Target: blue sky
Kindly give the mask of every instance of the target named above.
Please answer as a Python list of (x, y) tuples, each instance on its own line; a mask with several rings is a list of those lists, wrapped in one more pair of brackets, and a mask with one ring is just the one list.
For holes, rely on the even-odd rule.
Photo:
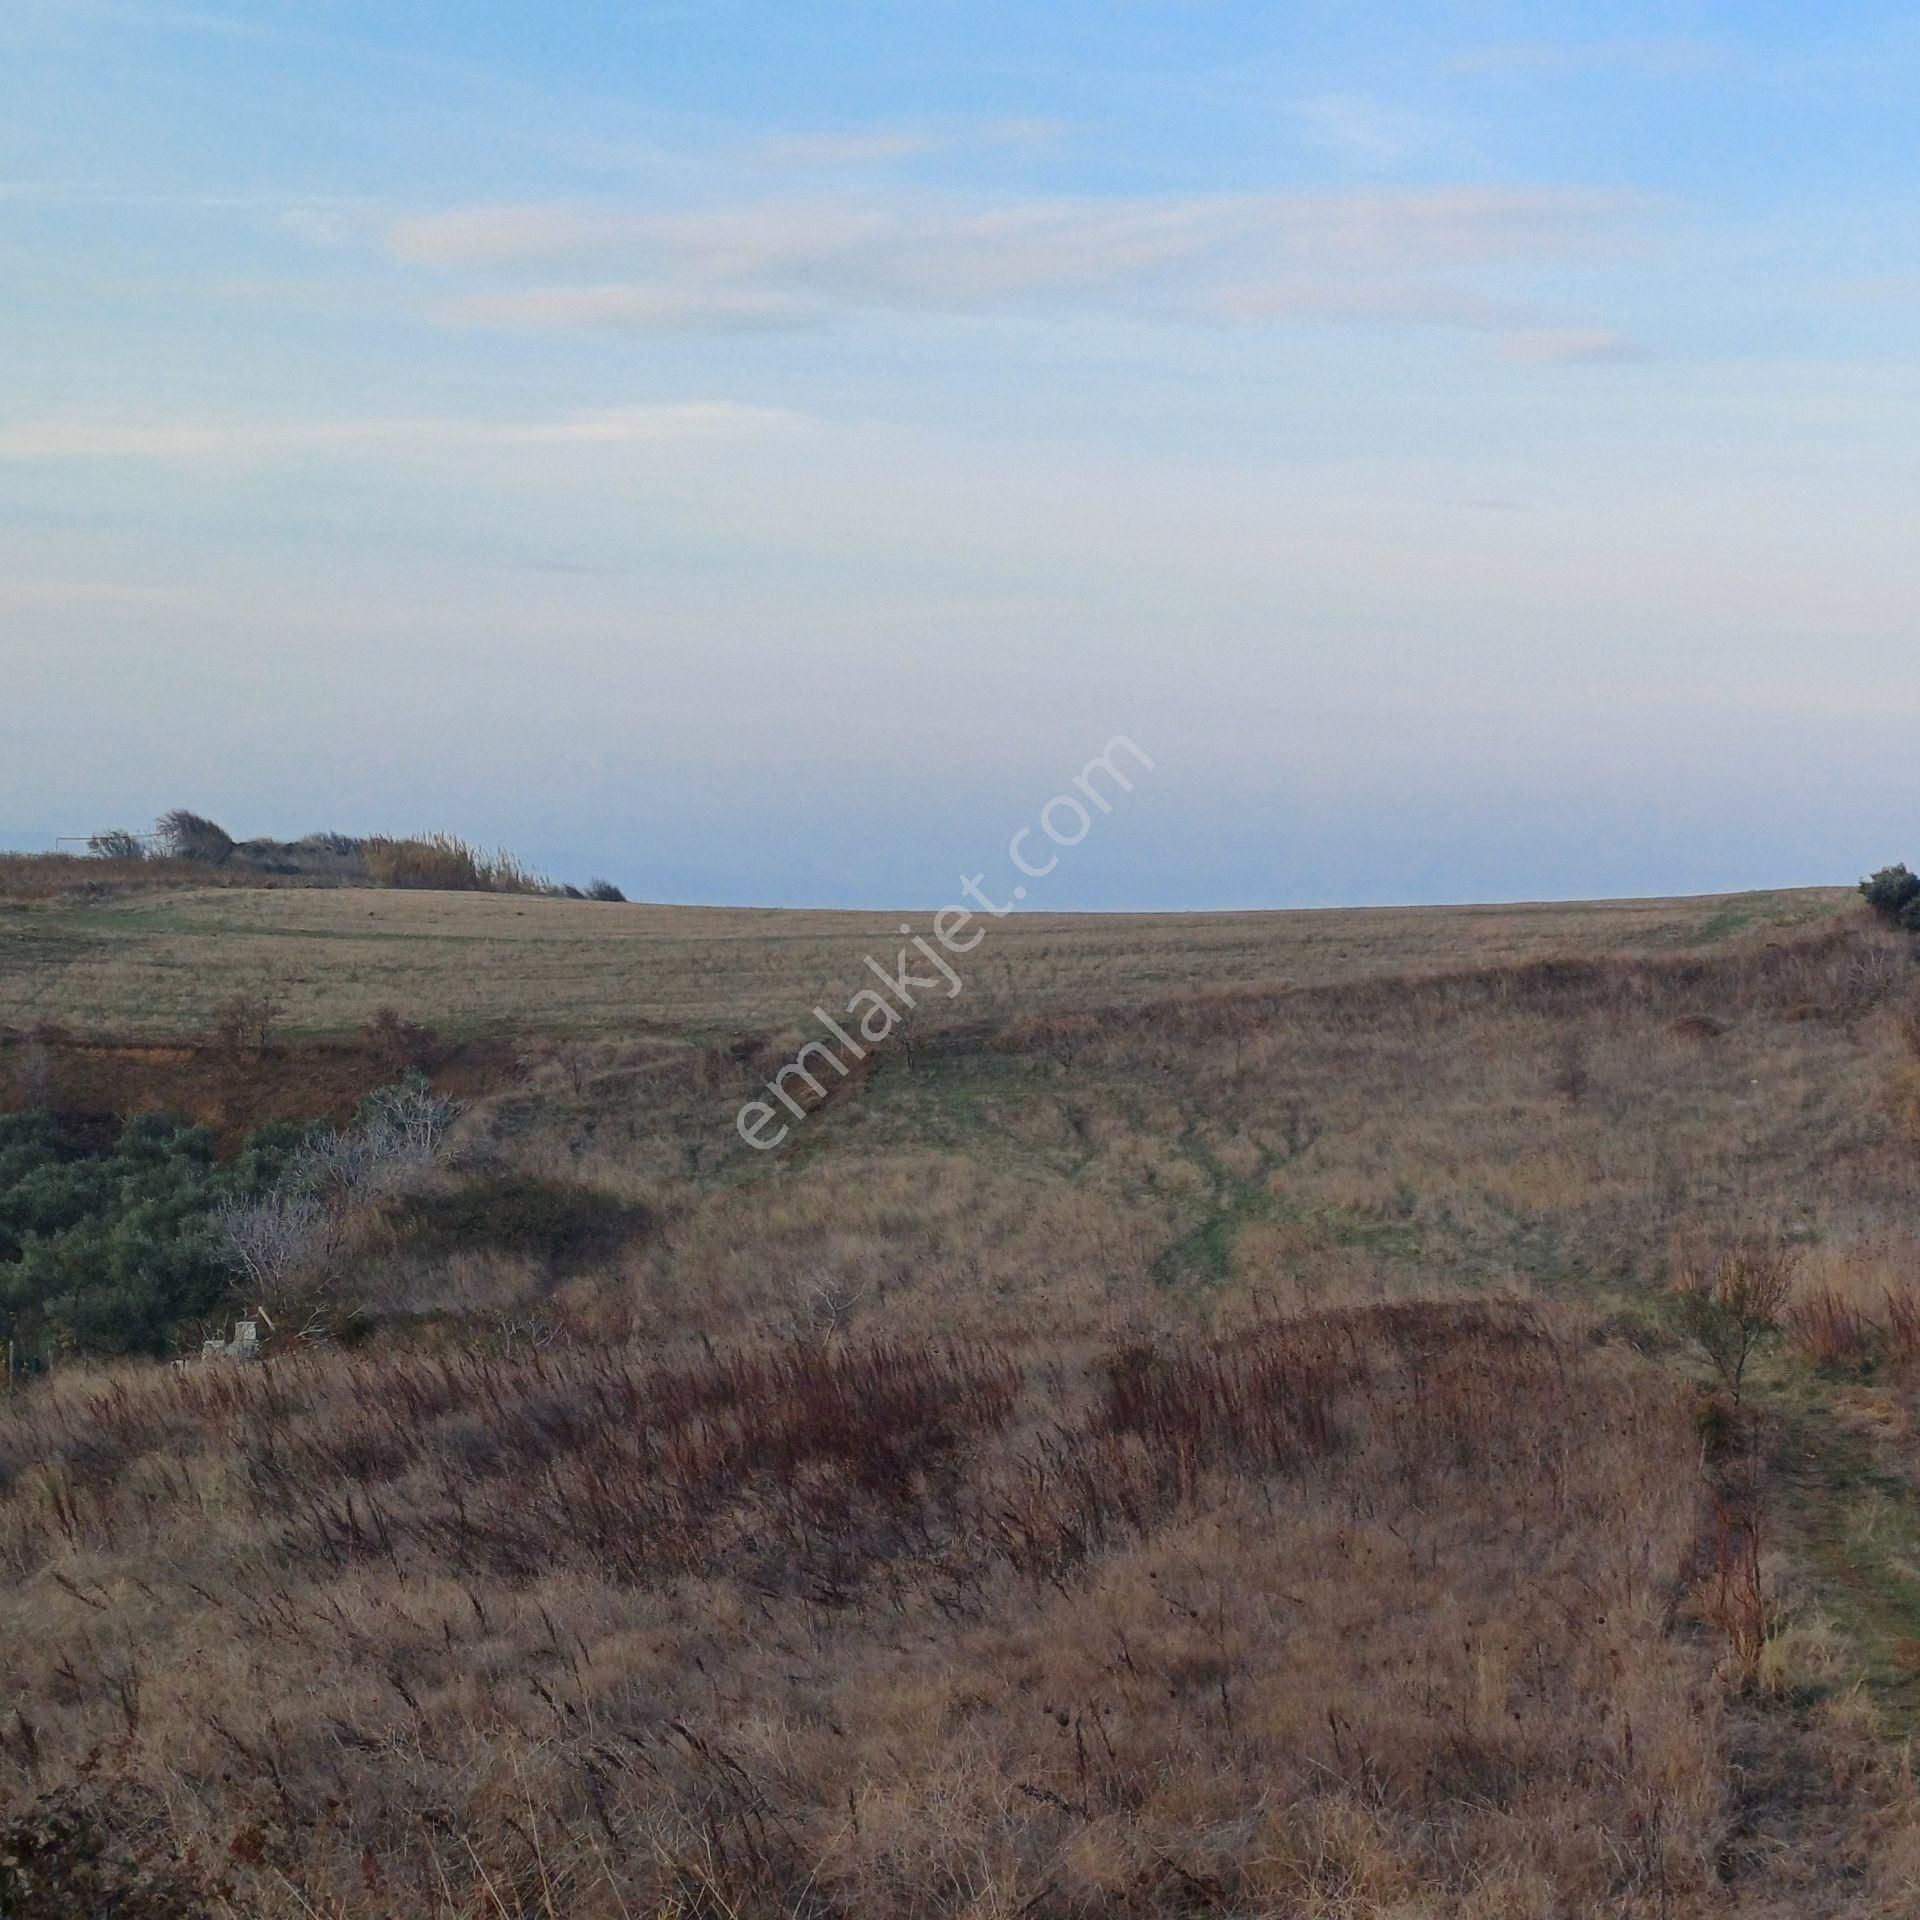
[(1914, 855), (1920, 254), (1920, 18), (1900, 7), (1185, 4), (220, 5), (11, 0), (0, 29), (0, 840), (29, 843), (193, 805), (243, 832), (447, 826), (655, 899), (878, 905), (944, 899), (1117, 732), (1155, 756), (1151, 780), (1050, 878), (1042, 907), (1271, 905), (1688, 891), (1827, 880)]

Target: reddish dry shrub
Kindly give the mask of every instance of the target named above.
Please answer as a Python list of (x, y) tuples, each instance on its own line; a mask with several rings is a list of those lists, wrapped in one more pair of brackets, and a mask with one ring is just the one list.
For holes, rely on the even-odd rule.
[(1854, 1372), (1866, 1370), (1880, 1348), (1882, 1332), (1867, 1313), (1832, 1287), (1823, 1287), (1794, 1301), (1785, 1313), (1784, 1323), (1795, 1348), (1808, 1363), (1823, 1371)]
[(1758, 1495), (1748, 1488), (1717, 1492), (1712, 1501), (1705, 1545), (1705, 1567), (1693, 1586), (1694, 1607), (1701, 1620), (1724, 1639), (1732, 1670), (1740, 1685), (1749, 1688), (1758, 1676), (1772, 1618), (1762, 1568), (1763, 1518)]
[[(1538, 1448), (1541, 1426), (1566, 1417), (1566, 1361), (1532, 1312), (1511, 1304), (1407, 1302), (1260, 1324), (1206, 1345), (1125, 1346), (1102, 1363), (1100, 1393), (1087, 1419), (1054, 1427), (1017, 1453), (980, 1520), (997, 1551), (1024, 1574), (1055, 1577), (1119, 1541), (1140, 1537), (1175, 1509), (1235, 1484), (1297, 1473), (1371, 1445), (1392, 1461), (1403, 1497), (1424, 1501), (1449, 1473), (1485, 1471)], [(1501, 1421), (1488, 1418), (1495, 1405), (1510, 1411)]]
[(27, 902), (75, 897), (96, 898), (125, 893), (214, 886), (270, 887), (282, 883), (255, 870), (211, 866), (195, 860), (161, 857), (129, 860), (66, 854), (21, 854), (0, 852), (0, 900)]
[(1882, 1287), (1877, 1301), (1863, 1300), (1829, 1284), (1800, 1294), (1784, 1312), (1783, 1324), (1796, 1350), (1807, 1363), (1824, 1372), (1863, 1376), (1885, 1366), (1904, 1373), (1920, 1362), (1920, 1290), (1908, 1285)]

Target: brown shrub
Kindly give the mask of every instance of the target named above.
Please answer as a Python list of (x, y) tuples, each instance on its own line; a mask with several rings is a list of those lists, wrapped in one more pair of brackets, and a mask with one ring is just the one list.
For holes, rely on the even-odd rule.
[(275, 1026), (284, 1010), (280, 1002), (271, 992), (261, 990), (233, 995), (214, 1009), (209, 1025), (210, 1034), (216, 1046), (231, 1057), (246, 1054), (264, 1055), (269, 1051)]
[(430, 1026), (406, 1020), (395, 1007), (388, 1005), (377, 1009), (361, 1030), (360, 1041), (390, 1079), (398, 1079), (411, 1070), (425, 1071), (436, 1064), (442, 1052), (438, 1036)]
[(221, 1894), (210, 1878), (170, 1850), (165, 1837), (163, 1811), (142, 1804), (139, 1794), (88, 1783), (47, 1794), (0, 1824), (0, 1912), (13, 1920), (203, 1920)]
[(0, 901), (23, 902), (107, 897), (122, 893), (216, 886), (223, 887), (270, 886), (273, 880), (234, 867), (210, 867), (192, 860), (155, 856), (132, 860), (56, 853), (39, 855), (0, 852)]

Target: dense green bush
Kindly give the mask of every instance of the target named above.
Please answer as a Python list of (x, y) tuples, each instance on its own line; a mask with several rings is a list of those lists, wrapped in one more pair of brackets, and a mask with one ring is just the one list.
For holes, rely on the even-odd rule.
[(1885, 918), (1920, 932), (1920, 879), (1904, 863), (1882, 869), (1860, 883), (1860, 891), (1870, 905)]
[(235, 1277), (212, 1228), (211, 1213), (223, 1200), (254, 1198), (270, 1190), (308, 1130), (283, 1124), (259, 1132), (225, 1165), (215, 1161), (213, 1135), (169, 1116), (145, 1115), (127, 1123), (110, 1153), (87, 1152), (44, 1114), (0, 1115), (0, 1338), (18, 1341), (27, 1352), (161, 1353), (189, 1339), (229, 1296)]

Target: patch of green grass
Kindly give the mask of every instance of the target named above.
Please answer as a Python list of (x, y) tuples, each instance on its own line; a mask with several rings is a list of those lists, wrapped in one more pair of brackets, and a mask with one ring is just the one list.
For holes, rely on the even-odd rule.
[[(978, 1050), (937, 1052), (921, 1049), (910, 1060), (900, 1050), (883, 1054), (858, 1095), (868, 1113), (930, 1145), (949, 1147), (964, 1144), (977, 1149), (984, 1136), (1005, 1128), (1009, 1104), (1031, 1096), (1043, 1064), (1021, 1055)], [(834, 1083), (830, 1071), (826, 1076), (830, 1089)]]
[(1216, 1202), (1193, 1228), (1173, 1243), (1155, 1264), (1155, 1278), (1163, 1287), (1184, 1283), (1218, 1287), (1231, 1280), (1233, 1249), (1242, 1230), (1258, 1221), (1299, 1225), (1327, 1245), (1362, 1250), (1384, 1259), (1413, 1262), (1428, 1256), (1426, 1237), (1412, 1224), (1381, 1219), (1349, 1208), (1325, 1206), (1271, 1192), (1264, 1172), (1250, 1180), (1229, 1179), (1216, 1172)]
[(1744, 904), (1722, 908), (1701, 924), (1694, 937), (1698, 944), (1711, 944), (1726, 940), (1746, 931), (1755, 924), (1756, 912), (1754, 906)]
[(476, 1174), (452, 1187), (407, 1196), (388, 1209), (387, 1221), (401, 1247), (426, 1257), (444, 1257), (461, 1252), (495, 1251), (528, 1256), (565, 1271), (604, 1251), (648, 1225), (644, 1213), (590, 1187), (509, 1171)]
[(1859, 1649), (1864, 1677), (1874, 1700), (1903, 1731), (1920, 1711), (1920, 1502), (1906, 1479), (1883, 1468), (1870, 1444), (1819, 1408), (1811, 1408), (1792, 1422), (1789, 1460), (1780, 1482), (1780, 1517), (1785, 1536), (1820, 1584), (1823, 1604)]

